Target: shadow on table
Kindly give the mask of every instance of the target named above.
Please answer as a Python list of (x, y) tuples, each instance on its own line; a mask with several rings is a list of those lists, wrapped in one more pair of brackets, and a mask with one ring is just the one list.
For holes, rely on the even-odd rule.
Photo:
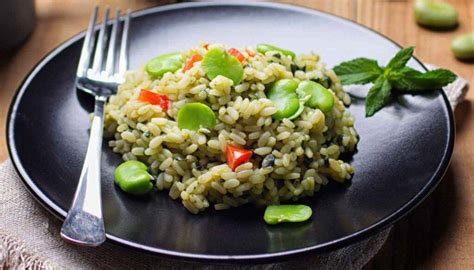
[[(408, 269), (428, 267), (433, 266), (429, 263), (441, 255), (446, 247), (453, 244), (452, 239), (453, 233), (461, 223), (458, 219), (462, 216), (460, 202), (462, 198), (461, 191), (464, 179), (460, 172), (461, 159), (457, 158), (453, 158), (449, 167), (442, 181), (433, 193), (418, 207), (411, 213), (400, 221), (395, 225), (389, 238), (379, 253), (364, 269)], [(458, 105), (455, 112), (457, 136), (461, 137), (463, 133), (469, 130), (469, 116), (472, 112), (472, 105), (470, 101), (466, 100)]]

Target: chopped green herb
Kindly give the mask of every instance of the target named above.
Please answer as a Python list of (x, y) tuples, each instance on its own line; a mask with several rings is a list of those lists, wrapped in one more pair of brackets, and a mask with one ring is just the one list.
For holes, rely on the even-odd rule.
[(325, 74), (323, 78), (319, 78), (311, 79), (311, 81), (313, 81), (322, 85), (326, 88), (330, 88), (332, 86), (332, 82), (330, 78), (327, 76)]
[(291, 71), (293, 74), (293, 76), (298, 69), (298, 66), (294, 64), (291, 64), (290, 69), (291, 67)]

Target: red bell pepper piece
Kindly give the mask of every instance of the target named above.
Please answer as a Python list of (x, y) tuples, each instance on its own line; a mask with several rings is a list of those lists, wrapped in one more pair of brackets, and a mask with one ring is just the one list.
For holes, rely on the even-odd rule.
[(245, 60), (245, 56), (237, 49), (233, 48), (230, 48), (228, 51), (229, 54), (235, 57), (241, 62), (243, 62)]
[(151, 104), (160, 106), (164, 112), (166, 112), (168, 108), (168, 98), (166, 95), (160, 94), (155, 93), (144, 89), (142, 89), (139, 94), (138, 99), (139, 101)]
[(249, 161), (252, 155), (252, 151), (242, 148), (229, 144), (226, 147), (226, 160), (229, 167), (233, 170), (240, 165)]
[(204, 58), (201, 55), (197, 54), (194, 55), (187, 59), (186, 63), (182, 70), (183, 73), (192, 68), (195, 62), (201, 61)]

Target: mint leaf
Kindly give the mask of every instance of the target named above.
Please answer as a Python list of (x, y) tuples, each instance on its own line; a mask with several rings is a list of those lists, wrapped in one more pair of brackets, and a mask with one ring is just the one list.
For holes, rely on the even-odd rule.
[(375, 60), (364, 58), (357, 58), (350, 61), (344, 62), (334, 67), (333, 69), (341, 81), (342, 85), (357, 84), (365, 84), (374, 81), (377, 77), (383, 73), (382, 69)]
[(454, 73), (448, 70), (444, 69), (439, 69), (433, 70), (423, 73), (408, 67), (403, 67), (405, 68), (395, 71), (393, 71), (388, 74), (388, 78), (393, 87), (402, 92), (408, 92), (428, 90), (433, 90), (441, 88), (454, 81), (457, 77)]
[(378, 111), (385, 105), (387, 104), (390, 99), (390, 96), (392, 87), (388, 80), (382, 75), (376, 79), (374, 85), (370, 89), (367, 95), (365, 105), (366, 117), (369, 117), (373, 115)]
[(408, 47), (410, 48), (405, 48), (399, 51), (390, 61), (387, 65), (385, 69), (389, 71), (403, 68), (405, 66), (412, 56), (414, 51), (414, 47)]

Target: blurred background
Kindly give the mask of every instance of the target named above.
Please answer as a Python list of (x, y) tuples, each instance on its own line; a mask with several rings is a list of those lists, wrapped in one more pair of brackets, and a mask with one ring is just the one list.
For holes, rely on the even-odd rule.
[[(411, 268), (430, 269), (434, 268), (447, 269), (471, 269), (474, 265), (474, 200), (474, 186), (471, 182), (474, 165), (471, 148), (474, 138), (473, 104), (474, 92), (472, 88), (467, 99), (457, 107), (455, 113), (457, 128), (456, 146), (450, 168), (440, 186), (422, 205), (396, 225), (389, 239), (381, 251), (366, 268), (371, 269), (406, 269)], [(86, 28), (90, 13), (94, 5), (117, 7), (134, 10), (155, 6), (180, 2), (171, 0), (105, 0), (97, 1), (75, 0), (1, 0), (0, 6), (0, 160), (6, 159), (8, 155), (5, 144), (5, 125), (9, 104), (18, 87), (31, 69), (50, 51), (64, 41)], [(426, 63), (431, 63), (451, 70), (474, 83), (474, 64), (458, 61), (450, 51), (451, 42), (455, 36), (474, 31), (474, 0), (445, 0), (453, 5), (459, 13), (459, 26), (449, 31), (434, 31), (418, 26), (413, 15), (413, 0), (295, 0), (293, 1), (276, 1), (299, 5), (335, 14), (360, 23), (382, 33), (403, 46), (416, 46), (416, 56)]]

